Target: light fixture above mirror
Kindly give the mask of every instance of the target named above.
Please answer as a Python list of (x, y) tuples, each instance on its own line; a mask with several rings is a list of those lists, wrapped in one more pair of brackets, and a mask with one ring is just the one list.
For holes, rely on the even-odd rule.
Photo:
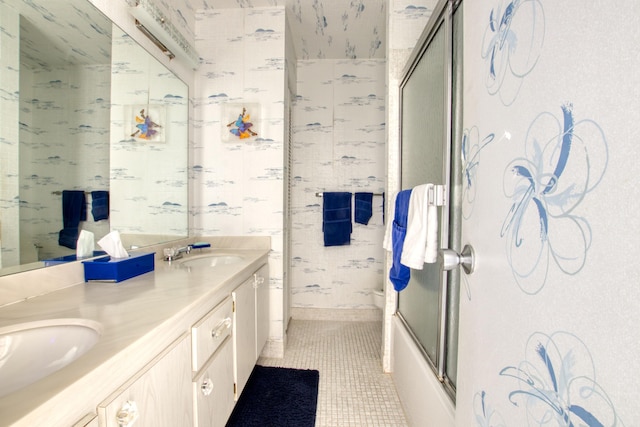
[(130, 10), (131, 15), (136, 19), (136, 27), (142, 32), (167, 56), (171, 59), (178, 57), (179, 60), (190, 66), (194, 70), (198, 68), (199, 64), (199, 57), (195, 49), (185, 38), (172, 23), (162, 12), (158, 7), (148, 0), (129, 0)]

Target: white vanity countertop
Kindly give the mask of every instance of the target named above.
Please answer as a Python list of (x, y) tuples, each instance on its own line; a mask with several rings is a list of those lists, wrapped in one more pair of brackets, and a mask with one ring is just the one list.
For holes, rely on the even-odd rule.
[[(40, 320), (68, 318), (79, 318), (97, 321), (102, 325), (103, 331), (98, 343), (85, 354), (66, 367), (37, 382), (0, 399), (0, 426), (16, 425), (23, 426), (70, 426), (88, 413), (95, 413), (98, 404), (144, 366), (155, 356), (179, 337), (212, 308), (229, 296), (231, 292), (262, 265), (266, 263), (269, 250), (225, 250), (208, 250), (200, 254), (211, 253), (240, 254), (244, 259), (238, 263), (214, 267), (184, 268), (175, 263), (155, 260), (155, 271), (138, 276), (119, 283), (83, 283), (0, 308), (0, 327)], [(185, 255), (183, 260), (199, 255)]]

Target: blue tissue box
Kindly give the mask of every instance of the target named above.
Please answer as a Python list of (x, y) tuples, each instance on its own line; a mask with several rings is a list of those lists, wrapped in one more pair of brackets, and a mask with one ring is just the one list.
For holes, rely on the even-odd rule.
[(119, 282), (154, 270), (154, 253), (140, 253), (133, 254), (126, 258), (113, 259), (109, 256), (93, 259), (94, 260), (83, 261), (84, 267), (85, 282), (94, 281), (115, 282)]

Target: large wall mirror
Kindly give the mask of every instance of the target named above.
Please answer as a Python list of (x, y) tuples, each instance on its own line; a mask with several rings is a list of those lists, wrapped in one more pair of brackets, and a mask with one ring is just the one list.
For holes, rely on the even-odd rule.
[(74, 238), (75, 229), (93, 232), (96, 242), (111, 230), (119, 230), (126, 247), (157, 244), (188, 236), (188, 86), (178, 78), (86, 0), (0, 0), (0, 275), (55, 264), (48, 260), (75, 255)]

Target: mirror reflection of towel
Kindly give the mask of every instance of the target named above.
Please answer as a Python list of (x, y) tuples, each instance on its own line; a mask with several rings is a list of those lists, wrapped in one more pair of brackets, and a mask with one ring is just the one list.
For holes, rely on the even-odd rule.
[(352, 193), (348, 192), (323, 192), (323, 223), (322, 227), (324, 234), (324, 246), (337, 246), (350, 244), (350, 236), (352, 231), (351, 214), (351, 205)]
[(91, 211), (95, 222), (96, 221), (104, 220), (109, 218), (109, 191), (91, 191), (92, 203), (92, 207)]
[(63, 228), (58, 235), (58, 245), (66, 247), (70, 249), (75, 249), (78, 241), (78, 236), (80, 233), (80, 221), (87, 221), (87, 203), (84, 191), (74, 190), (64, 190), (62, 193), (62, 222)]
[(86, 205), (86, 197), (84, 191), (68, 190), (64, 190), (62, 193), (62, 201), (63, 223), (63, 228), (77, 228), (80, 221), (86, 221), (87, 216)]
[(86, 221), (86, 197), (84, 191), (74, 190), (64, 190), (62, 193), (62, 204), (63, 228), (60, 232), (58, 241), (59, 245), (67, 247), (71, 249), (76, 249), (78, 234), (79, 236), (79, 225), (80, 221)]
[(60, 229), (58, 243), (60, 246), (64, 246), (71, 249), (76, 249), (77, 245), (77, 241), (79, 236), (79, 228), (65, 228), (61, 230)]

